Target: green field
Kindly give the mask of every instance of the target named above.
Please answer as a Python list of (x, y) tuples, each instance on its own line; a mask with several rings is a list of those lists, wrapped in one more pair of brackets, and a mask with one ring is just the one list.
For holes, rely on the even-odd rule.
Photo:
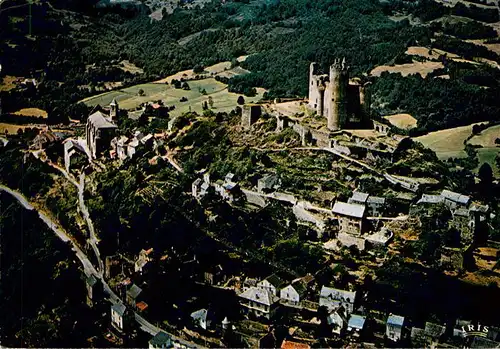
[(423, 136), (414, 138), (414, 140), (420, 142), (425, 146), (436, 152), (436, 155), (443, 160), (451, 157), (458, 158), (466, 157), (466, 154), (464, 150), (464, 142), (472, 133), (472, 125), (465, 126), (431, 132)]
[[(217, 81), (211, 77), (207, 79), (187, 81), (191, 90), (176, 89), (168, 84), (153, 83), (141, 84), (122, 89), (109, 92), (88, 98), (82, 101), (87, 105), (94, 106), (98, 104), (103, 105), (108, 105), (115, 97), (121, 108), (129, 110), (137, 108), (141, 103), (162, 100), (166, 105), (170, 106), (175, 105), (176, 109), (171, 112), (171, 116), (176, 116), (189, 111), (202, 112), (202, 104), (211, 97), (213, 101), (213, 110), (216, 112), (220, 111), (225, 112), (232, 110), (237, 106), (237, 100), (240, 94), (227, 92), (227, 85)], [(244, 97), (246, 102), (256, 102), (262, 98), (262, 94), (266, 91), (262, 89), (257, 89), (258, 95), (254, 97)], [(139, 97), (138, 92), (142, 88), (146, 94)], [(181, 97), (185, 97), (189, 100), (185, 102), (180, 102)], [(205, 90), (206, 94), (201, 93)]]
[(479, 134), (475, 136), (470, 139), (469, 143), (475, 145), (480, 145), (484, 147), (496, 147), (495, 140), (500, 137), (500, 125), (496, 125), (488, 128), (484, 130)]
[(495, 176), (498, 177), (500, 176), (500, 170), (496, 165), (496, 160), (495, 162), (496, 155), (500, 152), (500, 148), (479, 148), (478, 151), (478, 155), (479, 165), (477, 169), (476, 167), (476, 172), (477, 172), (480, 166), (484, 163), (489, 163), (492, 168)]
[[(461, 158), (466, 157), (464, 142), (472, 132), (472, 125), (466, 126), (432, 132), (426, 135), (414, 138), (414, 140), (435, 151), (439, 159), (445, 160), (451, 157), (456, 158)], [(479, 164), (475, 170), (476, 172), (483, 163), (490, 163), (496, 177), (500, 176), (500, 169), (496, 167), (495, 157), (500, 152), (500, 148), (496, 147), (494, 143), (495, 139), (500, 137), (500, 125), (496, 125), (485, 130), (470, 139), (467, 143), (484, 146), (477, 149)]]

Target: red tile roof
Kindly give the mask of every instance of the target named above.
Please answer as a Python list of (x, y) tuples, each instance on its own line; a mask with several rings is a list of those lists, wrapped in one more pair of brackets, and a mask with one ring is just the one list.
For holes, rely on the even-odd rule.
[(136, 305), (140, 312), (141, 310), (141, 312), (147, 309), (148, 308), (148, 304), (142, 301), (140, 303), (139, 301)]
[(310, 349), (311, 347), (307, 344), (290, 341), (285, 340), (282, 342), (281, 349)]

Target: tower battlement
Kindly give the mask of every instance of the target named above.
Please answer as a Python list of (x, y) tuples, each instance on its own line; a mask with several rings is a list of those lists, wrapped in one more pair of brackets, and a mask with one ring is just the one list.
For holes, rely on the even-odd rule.
[(341, 129), (348, 125), (359, 124), (366, 123), (369, 119), (370, 105), (370, 94), (367, 89), (367, 85), (350, 84), (349, 77), (349, 73), (350, 67), (347, 65), (345, 57), (341, 60), (336, 58), (329, 68), (329, 74), (317, 75), (317, 64), (314, 62), (310, 64), (309, 93), (309, 107), (315, 110), (318, 115), (325, 116), (328, 121), (328, 128), (333, 131)]

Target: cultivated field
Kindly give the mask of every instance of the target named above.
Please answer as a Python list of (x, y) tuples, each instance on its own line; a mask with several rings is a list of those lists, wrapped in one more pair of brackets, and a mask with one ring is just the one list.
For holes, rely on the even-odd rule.
[(14, 115), (27, 116), (34, 117), (38, 117), (47, 118), (48, 116), (47, 112), (43, 110), (36, 108), (24, 108), (20, 110), (13, 113)]
[(430, 72), (444, 67), (441, 62), (434, 62), (430, 61), (424, 62), (413, 61), (413, 63), (409, 63), (405, 64), (390, 66), (379, 66), (373, 69), (370, 73), (373, 76), (379, 76), (386, 71), (390, 73), (401, 73), (402, 76), (406, 76), (416, 74), (420, 74), (424, 79)]
[(385, 116), (383, 117), (387, 120), (393, 125), (399, 128), (404, 129), (410, 129), (416, 126), (417, 125), (417, 121), (414, 117), (409, 114), (394, 114), (396, 115)]
[(452, 157), (458, 158), (467, 156), (464, 150), (464, 142), (471, 134), (473, 125), (471, 125), (431, 132), (426, 135), (414, 138), (414, 140), (419, 142), (437, 153), (435, 154), (441, 159), (446, 159)]
[(421, 56), (427, 59), (439, 59), (440, 55), (444, 55), (445, 54), (450, 58), (458, 58), (459, 56), (455, 54), (438, 49), (431, 49), (424, 47), (414, 46), (410, 46), (412, 47), (408, 47), (407, 51), (405, 53), (409, 55)]
[(496, 176), (500, 176), (500, 169), (496, 166), (496, 162), (495, 160), (498, 153), (500, 153), (500, 147), (496, 147), (495, 140), (500, 137), (500, 125), (496, 125), (488, 128), (484, 130), (480, 134), (473, 137), (467, 142), (474, 145), (480, 145), (484, 148), (477, 148), (478, 154), (479, 165), (477, 171), (479, 167), (482, 163), (488, 163), (492, 168)]
[[(185, 70), (157, 81), (151, 83), (141, 84), (117, 90), (111, 91), (87, 98), (81, 101), (87, 105), (92, 106), (99, 104), (103, 106), (108, 105), (113, 99), (117, 100), (121, 108), (129, 110), (136, 109), (142, 103), (161, 100), (168, 106), (175, 105), (175, 109), (169, 115), (176, 116), (189, 111), (202, 112), (202, 104), (211, 97), (214, 111), (229, 111), (233, 109), (237, 106), (237, 100), (240, 94), (227, 92), (227, 85), (217, 81), (212, 77), (196, 80), (191, 80), (197, 75), (191, 70)], [(202, 76), (212, 76), (219, 75), (228, 77), (248, 73), (248, 71), (240, 67), (231, 68), (231, 62), (222, 62), (212, 66), (206, 67)], [(173, 79), (180, 80), (182, 79), (186, 80), (191, 90), (176, 89), (170, 85)], [(261, 88), (257, 89), (258, 94), (254, 97), (244, 97), (246, 103), (256, 102), (261, 99), (265, 90)], [(249, 56), (243, 56), (236, 58), (239, 62), (243, 61)], [(138, 92), (142, 89), (144, 91), (144, 95), (140, 97)], [(179, 102), (182, 97), (189, 99), (184, 102)]]
[[(88, 98), (82, 102), (88, 105), (93, 106), (98, 104), (103, 105), (108, 105), (115, 97), (122, 109), (135, 109), (142, 103), (158, 100), (162, 100), (168, 106), (175, 105), (176, 108), (169, 114), (176, 116), (189, 111), (202, 112), (202, 104), (211, 97), (214, 111), (229, 111), (233, 109), (237, 106), (237, 100), (240, 94), (227, 92), (227, 85), (217, 81), (213, 77), (208, 79), (187, 81), (191, 90), (176, 89), (171, 85), (156, 83), (142, 84)], [(244, 97), (246, 102), (256, 102), (263, 97), (264, 89), (257, 89), (258, 95), (254, 97)], [(141, 89), (145, 91), (144, 96), (139, 96), (137, 92)], [(181, 97), (186, 97), (188, 100), (184, 102), (180, 102)], [(207, 94), (202, 93), (203, 89)]]
[[(187, 70), (178, 72), (177, 73), (164, 78), (154, 82), (157, 83), (169, 83), (174, 79), (178, 80), (185, 79), (187, 80), (192, 79), (197, 75), (204, 75), (208, 74), (212, 76), (217, 75), (225, 76), (226, 73), (230, 73), (232, 77), (233, 76), (248, 73), (248, 71), (242, 68), (238, 67), (231, 69), (231, 62), (227, 61), (225, 62), (221, 62), (214, 65), (210, 66), (204, 68), (204, 73), (199, 74), (195, 74), (192, 69)], [(243, 62), (249, 56), (241, 56), (237, 58), (237, 62)]]

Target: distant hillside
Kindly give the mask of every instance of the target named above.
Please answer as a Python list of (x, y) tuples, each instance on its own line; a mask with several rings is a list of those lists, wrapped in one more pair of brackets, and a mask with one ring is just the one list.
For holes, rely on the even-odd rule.
[[(296, 0), (208, 1), (198, 5), (184, 4), (169, 15), (165, 12), (161, 21), (151, 20), (145, 7), (113, 6), (96, 7), (97, 1), (41, 1), (32, 7), (31, 26), (28, 6), (5, 10), (6, 16), (0, 16), (0, 24), (7, 29), (0, 34), (0, 55), (4, 74), (12, 76), (33, 76), (42, 80), (38, 91), (1, 93), (9, 97), (4, 112), (34, 106), (48, 111), (50, 122), (64, 121), (68, 116), (77, 118), (83, 109), (75, 109), (73, 103), (101, 91), (107, 86), (125, 86), (159, 79), (181, 70), (232, 60), (241, 55), (252, 54), (241, 66), (252, 73), (229, 79), (229, 90), (240, 93), (252, 87), (260, 86), (269, 90), (266, 98), (307, 96), (308, 64), (315, 60), (324, 70), (336, 57), (346, 57), (353, 75), (362, 76), (377, 66), (411, 63), (411, 58), (405, 54), (409, 46), (434, 47), (474, 60), (475, 56), (497, 62), (499, 56), (488, 48), (450, 36), (454, 34), (464, 38), (472, 25), (449, 22), (442, 26), (431, 22), (444, 16), (465, 16), (490, 22), (498, 20), (490, 10), (468, 6), (465, 10), (459, 3), (450, 9), (431, 0), (412, 2), (398, 1), (382, 3), (376, 0), (350, 0), (330, 1)], [(409, 112), (419, 120), (420, 132), (498, 118), (500, 110), (498, 74), (480, 65), (446, 65), (420, 82), (410, 76), (401, 80), (401, 85), (389, 85), (382, 82), (386, 77), (374, 78), (375, 110), (385, 114)], [(397, 90), (402, 86), (413, 95), (425, 90), (428, 95), (413, 98), (400, 105), (401, 98)], [(491, 41), (494, 33), (483, 25), (475, 29), (472, 38), (477, 40), (483, 35)], [(118, 64), (125, 59), (138, 67), (135, 74), (121, 69)], [(468, 106), (473, 113), (471, 118), (458, 101), (469, 100), (471, 95), (473, 104)], [(447, 102), (446, 108), (440, 108), (439, 103), (448, 98), (443, 90), (453, 92), (453, 100)], [(101, 0), (101, 4), (127, 4), (131, 1)], [(449, 80), (436, 83), (435, 74), (450, 76)], [(489, 88), (484, 89), (474, 85), (479, 81)], [(434, 114), (440, 115), (431, 122), (425, 121)], [(17, 0), (11, 4), (26, 4), (26, 0)], [(395, 15), (413, 19), (394, 20)], [(447, 36), (440, 35), (435, 31), (446, 31)]]

